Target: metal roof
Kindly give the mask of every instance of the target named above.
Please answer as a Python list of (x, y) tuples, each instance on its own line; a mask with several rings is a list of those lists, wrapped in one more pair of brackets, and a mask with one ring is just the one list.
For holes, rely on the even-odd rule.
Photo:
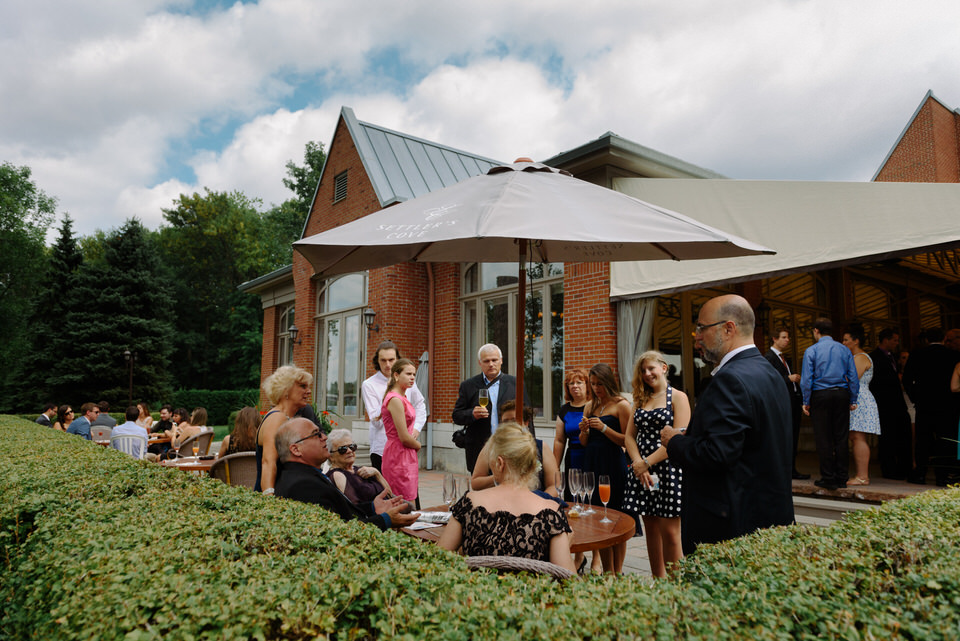
[(482, 174), (494, 166), (505, 164), (500, 161), (469, 153), (375, 125), (357, 120), (351, 107), (343, 107), (341, 114), (353, 140), (382, 207), (408, 200), (457, 183), (467, 178)]

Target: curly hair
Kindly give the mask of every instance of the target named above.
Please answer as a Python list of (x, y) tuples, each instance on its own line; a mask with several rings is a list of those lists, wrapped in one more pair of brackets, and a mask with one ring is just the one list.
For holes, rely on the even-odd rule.
[(311, 385), (313, 382), (313, 376), (305, 370), (296, 366), (290, 365), (286, 365), (280, 367), (263, 382), (262, 388), (272, 405), (277, 405), (284, 396), (297, 384), (302, 384)]
[(569, 391), (569, 384), (575, 380), (582, 380), (586, 389), (586, 396), (589, 401), (592, 397), (592, 389), (589, 384), (588, 373), (582, 369), (578, 368), (569, 370), (565, 375), (563, 381), (564, 400), (567, 402), (571, 402), (573, 400)]

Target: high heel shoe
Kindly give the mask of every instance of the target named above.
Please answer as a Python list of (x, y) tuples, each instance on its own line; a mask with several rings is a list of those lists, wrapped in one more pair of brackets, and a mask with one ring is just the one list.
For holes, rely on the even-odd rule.
[(858, 477), (847, 482), (847, 486), (866, 486), (870, 485), (869, 479), (865, 479)]

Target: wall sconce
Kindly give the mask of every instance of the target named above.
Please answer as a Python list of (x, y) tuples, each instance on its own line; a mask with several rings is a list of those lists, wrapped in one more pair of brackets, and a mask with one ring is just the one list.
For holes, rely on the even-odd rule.
[(363, 312), (363, 316), (364, 322), (368, 330), (379, 332), (379, 325), (375, 325), (376, 312), (371, 308), (367, 307)]
[(295, 324), (291, 324), (288, 330), (292, 343), (297, 344), (297, 345), (302, 344), (302, 339), (298, 341), (297, 338), (299, 333), (299, 329), (297, 328)]

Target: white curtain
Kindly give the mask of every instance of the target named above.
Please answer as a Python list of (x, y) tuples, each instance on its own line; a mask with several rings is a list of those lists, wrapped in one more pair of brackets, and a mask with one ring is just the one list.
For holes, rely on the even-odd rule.
[(652, 340), (654, 320), (656, 311), (656, 297), (619, 301), (617, 305), (617, 344), (618, 366), (621, 390), (627, 392), (632, 391), (632, 374), (637, 358), (645, 351), (652, 349)]

